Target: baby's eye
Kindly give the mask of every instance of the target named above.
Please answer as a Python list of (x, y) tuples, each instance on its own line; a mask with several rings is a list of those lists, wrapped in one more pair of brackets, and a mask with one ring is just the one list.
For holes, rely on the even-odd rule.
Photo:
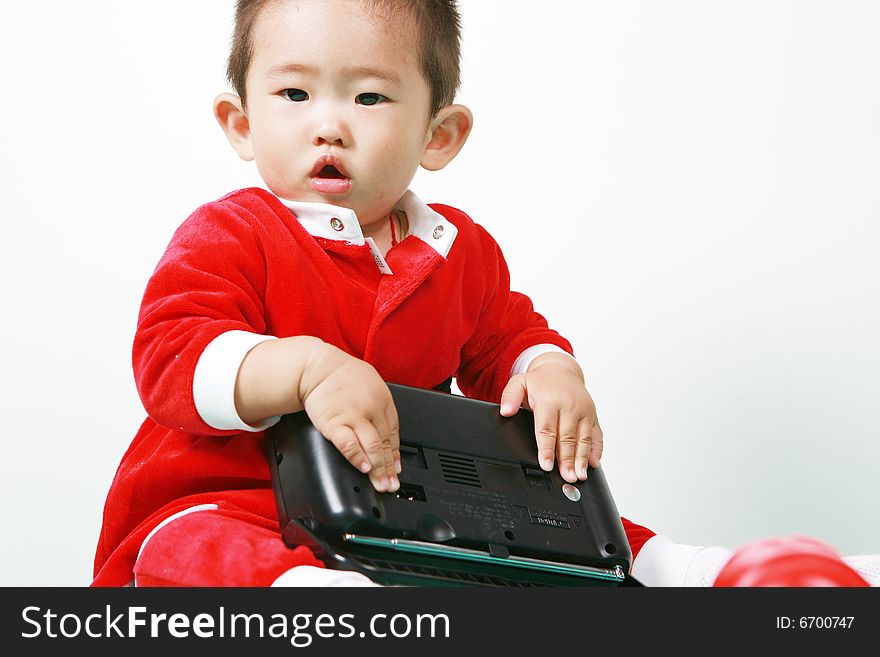
[(285, 89), (281, 91), (281, 95), (291, 101), (296, 102), (302, 102), (308, 100), (309, 96), (308, 93), (300, 89)]
[(359, 94), (356, 98), (356, 103), (368, 106), (376, 105), (384, 101), (389, 100), (384, 95), (376, 93), (369, 92)]

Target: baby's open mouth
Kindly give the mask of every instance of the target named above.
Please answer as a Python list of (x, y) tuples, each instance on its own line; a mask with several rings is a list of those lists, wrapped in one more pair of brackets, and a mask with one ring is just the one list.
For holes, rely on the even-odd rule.
[(309, 173), (310, 178), (333, 179), (346, 179), (350, 177), (342, 162), (341, 158), (331, 154), (322, 154), (315, 162)]
[(340, 158), (331, 154), (324, 154), (318, 158), (309, 174), (309, 185), (315, 191), (322, 194), (339, 195), (348, 193), (352, 187), (352, 181)]
[(326, 165), (321, 169), (315, 177), (329, 179), (342, 179), (347, 178), (334, 166), (330, 165)]

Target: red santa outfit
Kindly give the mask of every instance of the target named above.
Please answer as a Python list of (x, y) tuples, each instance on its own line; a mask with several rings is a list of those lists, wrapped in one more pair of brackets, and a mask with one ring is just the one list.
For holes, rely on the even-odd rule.
[[(385, 381), (431, 389), (453, 375), (464, 395), (497, 403), (511, 375), (526, 369), (532, 357), (549, 349), (573, 353), (569, 342), (550, 328), (525, 295), (509, 290), (509, 274), (500, 249), (488, 233), (459, 210), (443, 205), (428, 206), (408, 192), (396, 206), (408, 216), (409, 234), (382, 257), (371, 240), (364, 238), (353, 211), (329, 205), (281, 201), (268, 191), (250, 187), (198, 208), (178, 229), (149, 282), (143, 299), (133, 350), (133, 364), (138, 391), (148, 415), (122, 460), (108, 494), (96, 556), (93, 585), (126, 585), (138, 574), (140, 583), (215, 585), (265, 585), (299, 565), (322, 566), (307, 548), (288, 549), (281, 541), (268, 468), (260, 443), (263, 430), (278, 420), (272, 417), (256, 427), (243, 423), (235, 411), (233, 392), (238, 367), (248, 351), (263, 340), (310, 334), (372, 364)], [(623, 519), (634, 557), (654, 533)]]

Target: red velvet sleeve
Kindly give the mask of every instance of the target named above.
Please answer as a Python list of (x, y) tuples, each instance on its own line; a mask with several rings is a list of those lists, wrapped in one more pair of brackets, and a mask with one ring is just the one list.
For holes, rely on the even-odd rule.
[(510, 372), (516, 359), (525, 349), (540, 344), (553, 344), (573, 354), (570, 342), (548, 327), (546, 319), (534, 310), (532, 302), (526, 295), (510, 290), (510, 276), (503, 254), (494, 239), (481, 226), (476, 225), (482, 247), (482, 275), (484, 279), (484, 296), (482, 310), (474, 333), (464, 346), (461, 353), (461, 362), (456, 380), (458, 387), (467, 396), (497, 403), (510, 377)]
[(244, 209), (222, 200), (199, 207), (177, 230), (147, 285), (141, 306), (132, 355), (134, 374), (140, 398), (149, 416), (160, 425), (196, 434), (225, 435), (237, 432), (216, 430), (203, 422), (195, 407), (192, 390), (195, 367), (205, 347), (220, 334), (232, 330), (263, 333), (265, 329), (263, 301), (266, 283), (266, 265), (254, 218)]

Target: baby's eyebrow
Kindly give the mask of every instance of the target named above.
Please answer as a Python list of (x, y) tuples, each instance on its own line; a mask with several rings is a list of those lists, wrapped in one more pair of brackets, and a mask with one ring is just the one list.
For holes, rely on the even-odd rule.
[(388, 82), (397, 85), (401, 85), (401, 77), (394, 72), (383, 69), (370, 67), (349, 67), (344, 70), (344, 72), (354, 78), (374, 78)]
[(295, 63), (284, 63), (286, 64), (276, 65), (269, 69), (268, 75), (272, 77), (279, 77), (291, 73), (315, 74), (316, 68), (311, 66)]
[[(374, 78), (396, 85), (401, 85), (402, 82), (400, 77), (397, 73), (385, 69), (366, 66), (354, 66), (352, 67), (347, 67), (341, 70), (342, 75), (351, 79)], [(274, 66), (268, 70), (269, 77), (281, 77), (286, 74), (295, 73), (310, 75), (316, 75), (318, 71), (317, 67), (292, 62)]]

